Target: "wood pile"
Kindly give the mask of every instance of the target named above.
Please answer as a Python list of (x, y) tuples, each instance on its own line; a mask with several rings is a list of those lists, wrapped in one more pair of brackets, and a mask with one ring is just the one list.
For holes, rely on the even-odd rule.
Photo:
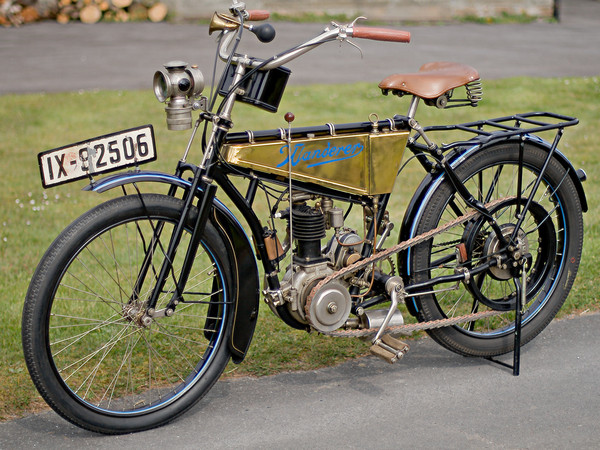
[(55, 20), (60, 23), (67, 23), (71, 21), (80, 21), (84, 23), (95, 23), (101, 20), (125, 22), (130, 21), (142, 21), (149, 20), (153, 22), (159, 22), (165, 20), (168, 10), (167, 6), (158, 0), (0, 0), (0, 26), (19, 26), (23, 24), (43, 20)]

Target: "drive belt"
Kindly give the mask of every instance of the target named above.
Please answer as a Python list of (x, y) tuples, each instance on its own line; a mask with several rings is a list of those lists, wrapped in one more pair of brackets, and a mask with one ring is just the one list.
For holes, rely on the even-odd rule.
[[(435, 236), (475, 218), (481, 215), (478, 211), (473, 210), (461, 216), (434, 229), (405, 241), (401, 242), (394, 246), (382, 251), (375, 253), (369, 257), (358, 261), (331, 274), (315, 285), (308, 296), (305, 307), (306, 317), (311, 324), (310, 313), (310, 306), (316, 292), (328, 283), (353, 273), (418, 244), (425, 242)], [(437, 324), (434, 326), (425, 326), (430, 322), (424, 322), (420, 324), (411, 324), (422, 326), (417, 329), (424, 329), (448, 326), (458, 323), (472, 321), (502, 313), (497, 311), (486, 311), (481, 313), (476, 313), (460, 317), (460, 322), (454, 322), (459, 318), (441, 319), (443, 324)], [(338, 336), (344, 333), (355, 332), (349, 336), (363, 335), (359, 333), (371, 334), (372, 333), (365, 329), (362, 330), (345, 330), (335, 331), (327, 334)], [(485, 209), (490, 210), (499, 204), (512, 198), (507, 196), (506, 198), (498, 199), (486, 204)], [(408, 325), (405, 325), (392, 328), (404, 327), (408, 327)]]

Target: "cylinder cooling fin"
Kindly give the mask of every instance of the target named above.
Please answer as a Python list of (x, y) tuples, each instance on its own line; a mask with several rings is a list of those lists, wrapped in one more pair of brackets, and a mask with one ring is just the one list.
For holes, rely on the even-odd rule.
[(320, 240), (326, 236), (325, 217), (319, 209), (313, 208), (306, 205), (299, 206), (294, 206), (292, 211), (293, 225), (292, 238), (298, 240)]
[(308, 263), (322, 259), (321, 248), (321, 241), (326, 235), (326, 229), (325, 218), (322, 212), (318, 209), (310, 207), (306, 205), (293, 206), (292, 213), (292, 238), (298, 242), (297, 252), (297, 256), (303, 263)]

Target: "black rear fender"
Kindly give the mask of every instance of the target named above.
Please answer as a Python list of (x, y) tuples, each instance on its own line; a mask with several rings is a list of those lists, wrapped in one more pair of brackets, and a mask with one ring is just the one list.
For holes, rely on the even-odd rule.
[[(438, 172), (433, 174), (427, 174), (417, 189), (410, 202), (404, 215), (399, 236), (399, 242), (405, 241), (414, 237), (417, 224), (423, 212), (422, 208), (431, 194), (446, 178), (444, 172)], [(495, 146), (512, 142), (519, 143), (519, 137), (507, 138), (491, 138), (486, 136), (471, 140), (472, 146), (459, 147), (451, 152), (447, 157), (452, 167), (455, 168), (477, 153)], [(556, 150), (554, 156), (565, 168), (576, 188), (584, 213), (589, 209), (579, 173), (562, 153)], [(399, 254), (398, 261), (400, 273), (406, 283), (408, 282), (410, 266), (410, 249)], [(533, 145), (548, 152), (551, 148), (551, 144), (533, 135), (524, 135), (526, 144)], [(411, 314), (417, 315), (416, 305), (413, 299), (408, 299), (407, 308)]]

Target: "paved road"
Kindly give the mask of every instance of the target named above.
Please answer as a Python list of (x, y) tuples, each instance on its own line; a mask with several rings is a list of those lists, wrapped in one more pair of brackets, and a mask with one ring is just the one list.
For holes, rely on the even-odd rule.
[[(483, 78), (500, 78), (522, 75), (555, 76), (588, 76), (600, 74), (600, 2), (595, 0), (564, 0), (562, 23), (509, 24), (490, 26), (474, 24), (461, 24), (446, 26), (407, 26), (412, 33), (412, 43), (408, 45), (360, 40), (356, 42), (363, 48), (364, 58), (350, 45), (326, 44), (288, 65), (294, 71), (290, 83), (333, 83), (363, 81), (378, 82), (391, 73), (415, 71), (423, 63), (436, 60), (452, 60), (472, 65), (479, 70)], [(153, 73), (165, 62), (178, 59), (199, 65), (206, 77), (210, 79), (215, 49), (215, 38), (208, 36), (207, 26), (140, 23), (129, 24), (101, 23), (92, 26), (75, 23), (64, 25), (48, 22), (24, 27), (0, 30), (0, 94), (44, 91), (49, 92), (100, 89), (150, 89)], [(261, 44), (251, 35), (243, 48), (248, 54), (267, 57), (305, 41), (319, 33), (323, 26), (319, 24), (289, 24), (277, 23), (278, 37), (269, 45)]]
[(600, 313), (567, 320), (555, 321), (535, 340), (523, 348), (520, 377), (513, 377), (509, 370), (484, 360), (460, 357), (441, 348), (428, 339), (417, 341), (403, 361), (391, 366), (373, 357), (364, 358), (335, 367), (311, 372), (285, 374), (257, 379), (242, 379), (219, 382), (201, 403), (177, 421), (160, 429), (124, 436), (100, 436), (79, 429), (49, 412), (0, 425), (0, 449), (60, 448), (64, 449), (105, 449), (142, 448), (155, 449), (240, 448), (257, 449), (410, 448), (479, 449), (483, 448), (576, 449), (597, 448), (600, 437), (597, 414), (600, 410), (598, 334), (600, 327)]

